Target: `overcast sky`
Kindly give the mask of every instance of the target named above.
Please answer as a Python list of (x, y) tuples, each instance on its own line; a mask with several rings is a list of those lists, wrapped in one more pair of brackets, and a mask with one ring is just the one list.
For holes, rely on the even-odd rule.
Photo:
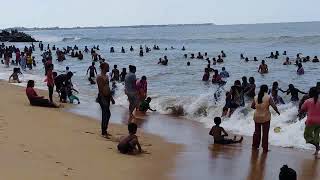
[(320, 21), (320, 15), (319, 9), (320, 5), (320, 0), (155, 0), (60, 0), (0, 0), (1, 6), (1, 13), (0, 28), (14, 27), (18, 26), (31, 27), (47, 27), (58, 26), (62, 27), (85, 26), (110, 26), (133, 25), (168, 24), (205, 23), (226, 24), (238, 24), (280, 22)]

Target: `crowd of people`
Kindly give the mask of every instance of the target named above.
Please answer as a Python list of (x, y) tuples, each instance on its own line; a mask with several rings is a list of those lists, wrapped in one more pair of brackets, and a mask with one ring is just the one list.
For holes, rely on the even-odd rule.
[[(273, 82), (271, 89), (265, 84), (260, 87), (258, 94), (256, 94), (256, 89), (255, 78), (243, 76), (241, 80), (236, 80), (231, 87), (226, 93), (225, 100), (225, 105), (222, 111), (222, 117), (226, 116), (230, 117), (237, 108), (245, 106), (246, 102), (251, 101), (251, 108), (255, 110), (253, 118), (255, 125), (252, 147), (254, 151), (259, 148), (261, 139), (262, 139), (262, 148), (265, 153), (269, 152), (268, 143), (268, 135), (270, 127), (271, 115), (269, 108), (270, 106), (280, 115), (277, 105), (286, 103), (278, 93), (279, 91), (291, 96), (291, 102), (299, 102), (299, 93), (305, 95), (299, 103), (299, 113), (298, 111), (299, 120), (307, 116), (306, 126), (304, 135), (306, 142), (315, 146), (315, 155), (317, 155), (320, 149), (319, 145), (320, 121), (320, 102), (318, 98), (320, 91), (320, 82), (306, 93), (298, 89), (291, 83), (287, 90), (282, 90), (279, 86), (277, 81)], [(129, 126), (128, 124), (129, 135), (120, 141), (118, 148), (121, 153), (136, 153), (143, 152), (136, 135), (137, 130), (137, 126), (134, 122), (135, 118), (134, 112), (136, 111), (144, 113), (149, 110), (156, 111), (149, 106), (152, 100), (148, 95), (148, 89), (147, 76), (142, 76), (139, 80), (135, 75), (137, 68), (133, 65), (129, 65), (128, 70), (124, 66), (121, 73), (115, 64), (109, 74), (110, 67), (106, 60), (98, 53), (100, 49), (99, 46), (94, 46), (90, 51), (86, 45), (83, 52), (87, 53), (91, 53), (92, 63), (87, 69), (88, 81), (92, 84), (97, 84), (98, 89), (98, 93), (96, 101), (100, 105), (102, 114), (101, 129), (101, 135), (109, 139), (108, 126), (111, 115), (110, 108), (110, 104), (115, 104), (113, 97), (115, 92), (116, 82), (124, 82), (125, 90), (129, 103)], [(35, 106), (52, 107), (56, 108), (61, 107), (54, 102), (53, 94), (55, 89), (62, 103), (68, 102), (73, 103), (75, 99), (80, 104), (79, 98), (72, 92), (80, 93), (73, 86), (72, 81), (73, 73), (67, 67), (65, 72), (60, 74), (55, 71), (53, 61), (52, 51), (54, 51), (58, 61), (62, 62), (66, 60), (65, 55), (80, 60), (84, 59), (84, 56), (77, 46), (59, 49), (54, 46), (47, 45), (47, 49), (44, 49), (44, 45), (40, 41), (39, 48), (42, 53), (42, 63), (44, 67), (47, 86), (49, 94), (47, 99), (38, 95), (34, 89), (35, 81), (29, 80), (27, 84), (26, 93), (31, 105)], [(14, 46), (5, 46), (3, 42), (0, 48), (0, 58), (3, 58), (2, 63), (7, 67), (14, 66), (13, 73), (9, 78), (9, 82), (14, 83), (20, 83), (19, 75), (22, 73), (20, 67), (24, 72), (27, 68), (31, 70), (37, 65), (33, 52), (35, 51), (35, 45), (27, 46), (22, 51)], [(215, 57), (210, 58), (207, 52), (204, 53), (198, 52), (196, 57), (194, 53), (190, 53), (190, 59), (197, 59), (207, 61), (208, 63), (204, 70), (202, 81), (210, 81), (211, 72), (213, 73), (211, 82), (221, 87), (225, 85), (230, 75), (226, 68), (222, 66), (221, 71), (210, 66), (225, 62), (226, 52), (222, 51)], [(244, 137), (230, 139), (226, 138), (228, 134), (220, 125), (222, 121), (220, 117), (214, 117), (215, 126), (210, 130), (209, 134), (214, 137), (214, 143), (219, 144), (226, 144), (241, 143)], [(297, 75), (304, 75), (304, 70), (302, 64), (310, 61), (315, 63), (319, 61), (316, 55), (311, 61), (309, 55), (303, 58), (301, 54), (297, 54), (295, 63), (291, 62), (288, 56), (282, 65), (288, 65), (295, 64), (297, 67)], [(265, 60), (262, 60), (257, 71), (261, 74), (268, 74), (269, 70)], [(152, 48), (140, 46), (139, 56), (144, 56), (144, 52), (149, 53)], [(271, 53), (268, 59), (278, 59), (280, 55), (278, 51)], [(160, 58), (158, 64), (164, 65), (168, 65), (168, 59), (166, 55), (164, 58)], [(249, 58), (241, 54), (240, 59), (249, 62)], [(100, 74), (98, 74), (95, 64), (99, 62)], [(160, 50), (159, 46), (154, 45), (153, 50)], [(120, 53), (126, 53), (124, 47), (122, 47)], [(110, 53), (114, 53), (115, 49), (111, 46)], [(133, 52), (134, 48), (131, 46), (129, 51)], [(286, 56), (288, 52), (284, 51), (282, 55)], [(189, 54), (184, 54), (184, 58), (188, 58)], [(253, 61), (258, 61), (257, 57), (253, 57)], [(10, 60), (13, 59), (13, 54), (15, 54), (15, 60)], [(110, 89), (109, 82), (113, 83)], [(185, 46), (180, 50), (185, 51)], [(187, 65), (190, 65), (189, 60)]]

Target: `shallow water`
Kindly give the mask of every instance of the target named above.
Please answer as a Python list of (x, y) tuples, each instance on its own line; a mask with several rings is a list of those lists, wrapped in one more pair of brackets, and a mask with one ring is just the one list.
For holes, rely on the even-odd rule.
[[(163, 114), (171, 114), (167, 107), (183, 107), (185, 119), (201, 122), (205, 127), (209, 127), (213, 124), (212, 119), (221, 115), (221, 110), (224, 105), (224, 90), (220, 91), (222, 95), (219, 101), (215, 100), (214, 95), (218, 86), (202, 82), (203, 69), (206, 67), (207, 61), (184, 59), (183, 54), (187, 53), (208, 52), (209, 57), (217, 56), (222, 49), (227, 55), (225, 63), (211, 67), (220, 69), (224, 65), (231, 75), (224, 89), (228, 90), (232, 83), (243, 76), (255, 77), (257, 86), (264, 84), (271, 85), (273, 81), (277, 81), (284, 90), (290, 83), (295, 84), (300, 89), (306, 91), (320, 79), (319, 65), (312, 63), (304, 63), (306, 74), (302, 76), (296, 75), (296, 66), (282, 66), (285, 57), (281, 56), (278, 60), (266, 59), (271, 73), (263, 76), (257, 73), (257, 68), (260, 62), (253, 62), (245, 63), (238, 58), (241, 52), (251, 59), (255, 56), (260, 60), (269, 55), (270, 51), (278, 50), (281, 54), (285, 49), (290, 57), (294, 57), (298, 53), (311, 56), (318, 55), (320, 42), (320, 22), (302, 23), (218, 26), (213, 25), (193, 26), (179, 26), (130, 28), (86, 29), (33, 31), (27, 32), (45, 43), (55, 44), (57, 48), (76, 45), (82, 50), (86, 44), (89, 48), (96, 44), (100, 46), (100, 52), (112, 66), (117, 63), (119, 70), (131, 64), (137, 65), (137, 76), (147, 75), (148, 81), (148, 93), (153, 99), (151, 106)], [(305, 142), (303, 138), (304, 121), (296, 121), (296, 105), (289, 103), (280, 107), (281, 115), (277, 116), (273, 112), (272, 128), (281, 127), (281, 133), (270, 132), (270, 143), (277, 146), (303, 148), (310, 148)], [(89, 114), (96, 113), (95, 98), (97, 90), (95, 86), (90, 86), (85, 75), (86, 69), (91, 63), (91, 57), (86, 53), (84, 60), (80, 61), (67, 57), (67, 61), (60, 63), (55, 62), (55, 69), (61, 72), (68, 66), (75, 74), (73, 82), (79, 91), (82, 103), (78, 109)], [(239, 134), (252, 135), (253, 130), (252, 111), (249, 107), (237, 111), (230, 119), (225, 119), (222, 126)], [(40, 53), (37, 49), (34, 55), (39, 62), (34, 70), (25, 72), (23, 77), (24, 83), (29, 79), (35, 79), (39, 88), (46, 88), (44, 83), (43, 68), (40, 61)], [(138, 49), (140, 45), (147, 45), (152, 48), (154, 44), (160, 45), (161, 50), (148, 53), (143, 57), (138, 57)], [(123, 86), (119, 83), (115, 98), (117, 105), (127, 107), (126, 97), (123, 92)], [(157, 65), (158, 58), (168, 55), (169, 62), (168, 66)], [(7, 79), (12, 70), (1, 67), (0, 72), (0, 78)], [(109, 54), (109, 46), (114, 46), (117, 53)], [(125, 47), (127, 54), (120, 53), (121, 46)], [(177, 49), (164, 51), (164, 47), (170, 49), (171, 45)], [(135, 48), (135, 52), (128, 52), (131, 45)], [(25, 44), (19, 43), (15, 45), (22, 48)], [(187, 61), (191, 61), (191, 66), (186, 66)], [(289, 101), (289, 97), (284, 95), (284, 100)], [(181, 51), (182, 46), (186, 47), (186, 51)]]

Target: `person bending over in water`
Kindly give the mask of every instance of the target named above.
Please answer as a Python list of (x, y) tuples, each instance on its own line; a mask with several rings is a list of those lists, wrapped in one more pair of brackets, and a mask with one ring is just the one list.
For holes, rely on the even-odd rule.
[(87, 70), (86, 76), (87, 74), (88, 76), (88, 72), (90, 72), (89, 75), (88, 81), (89, 80), (91, 84), (95, 84), (94, 80), (93, 80), (97, 74), (97, 72), (95, 66), (95, 62), (92, 62), (92, 64)]
[(141, 103), (139, 107), (139, 111), (142, 112), (146, 113), (148, 110), (155, 111), (157, 110), (155, 110), (150, 108), (150, 103), (152, 99), (149, 97)]
[(224, 145), (229, 144), (241, 143), (243, 141), (243, 137), (239, 137), (241, 138), (238, 140), (236, 140), (236, 136), (234, 136), (234, 139), (230, 139), (224, 138), (228, 136), (228, 134), (224, 129), (224, 128), (220, 126), (221, 122), (221, 118), (219, 117), (215, 117), (214, 120), (215, 126), (212, 127), (209, 133), (209, 135), (213, 136), (215, 145), (216, 144), (220, 144)]
[(262, 73), (260, 74), (264, 74), (268, 73), (268, 67), (265, 63), (265, 60), (262, 60), (262, 62), (260, 66), (259, 67), (258, 72)]
[(143, 151), (136, 135), (137, 131), (137, 125), (134, 123), (129, 123), (128, 126), (129, 135), (127, 137), (121, 138), (121, 139), (117, 147), (119, 152), (123, 154), (137, 155), (138, 154), (143, 153)]
[[(14, 67), (13, 72), (10, 76), (9, 79), (9, 83), (21, 83), (20, 79), (19, 81), (19, 76), (17, 75), (21, 74), (20, 69), (21, 68), (15, 68)], [(12, 77), (12, 81), (11, 79)]]
[(303, 92), (296, 88), (295, 88), (293, 84), (289, 84), (289, 88), (285, 91), (284, 91), (280, 89), (278, 89), (284, 93), (287, 93), (287, 95), (291, 94), (291, 101), (295, 102), (298, 101), (299, 101), (299, 95), (298, 95), (299, 93), (304, 94), (308, 94), (304, 92)]
[(31, 105), (33, 106), (48, 107), (56, 108), (60, 107), (58, 106), (52, 102), (51, 102), (47, 99), (46, 99), (42, 96), (38, 96), (38, 95), (34, 89), (34, 86), (35, 84), (33, 80), (29, 80), (27, 84), (26, 93), (27, 96)]

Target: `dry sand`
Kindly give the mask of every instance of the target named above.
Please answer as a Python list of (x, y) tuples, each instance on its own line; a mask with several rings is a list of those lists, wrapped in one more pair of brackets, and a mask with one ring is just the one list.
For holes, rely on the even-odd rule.
[[(25, 94), (25, 88), (10, 85), (6, 82), (0, 81), (0, 147), (0, 179), (7, 180), (16, 180), (27, 179), (38, 180), (75, 179), (79, 180), (98, 179), (96, 180), (105, 179), (115, 180), (122, 179), (144, 179), (148, 180), (153, 179), (168, 179), (171, 171), (175, 165), (175, 156), (181, 146), (165, 142), (164, 140), (156, 136), (144, 133), (139, 128), (138, 133), (143, 150), (144, 149), (151, 153), (138, 156), (129, 156), (118, 153), (116, 147), (117, 143), (106, 139), (100, 136), (100, 125), (98, 121), (66, 112), (62, 109), (56, 109), (36, 107), (30, 106)], [(128, 133), (125, 125), (115, 125), (111, 124), (109, 128), (114, 137), (119, 137)], [(47, 96), (47, 92), (39, 92), (37, 93)]]

